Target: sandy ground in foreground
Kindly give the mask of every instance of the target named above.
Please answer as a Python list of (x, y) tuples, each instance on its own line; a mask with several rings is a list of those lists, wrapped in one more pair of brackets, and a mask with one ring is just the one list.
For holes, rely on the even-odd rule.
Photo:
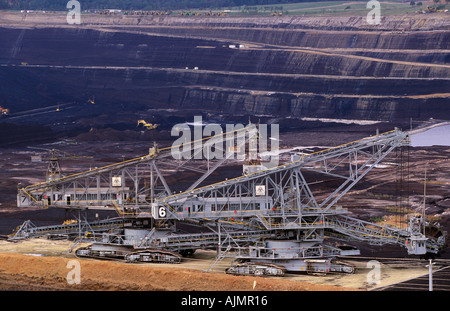
[[(139, 290), (152, 291), (248, 291), (252, 290), (265, 291), (325, 291), (344, 290), (338, 287), (286, 280), (244, 276), (232, 276), (220, 273), (213, 273), (175, 267), (140, 265), (131, 265), (117, 262), (88, 260), (80, 260), (81, 265), (80, 284), (69, 285), (66, 277), (73, 267), (67, 265), (70, 259), (55, 257), (44, 257), (16, 254), (0, 254), (0, 259), (2, 263), (0, 270), (0, 289), (7, 290), (106, 290), (135, 291)], [(255, 280), (257, 285), (253, 288)]]
[[(52, 241), (41, 238), (14, 243), (0, 240), (0, 290), (65, 290), (88, 291), (92, 290), (147, 291), (299, 291), (342, 291), (369, 290), (375, 287), (367, 285), (367, 274), (370, 270), (366, 268), (367, 263), (362, 261), (355, 263), (358, 271), (353, 275), (333, 274), (317, 276), (302, 274), (289, 274), (283, 277), (274, 277), (232, 276), (224, 273), (224, 269), (230, 265), (230, 259), (226, 259), (219, 263), (213, 271), (208, 272), (202, 271), (209, 268), (214, 261), (214, 251), (197, 251), (192, 258), (184, 258), (182, 263), (177, 265), (159, 264), (129, 264), (117, 261), (107, 261), (88, 259), (78, 259), (71, 253), (66, 253), (72, 243), (68, 241)], [(427, 270), (423, 265), (409, 266), (388, 266), (381, 264), (381, 282), (378, 286), (383, 286), (426, 274)], [(68, 284), (67, 277), (74, 268), (67, 263), (74, 259), (78, 260), (81, 268), (81, 284)]]

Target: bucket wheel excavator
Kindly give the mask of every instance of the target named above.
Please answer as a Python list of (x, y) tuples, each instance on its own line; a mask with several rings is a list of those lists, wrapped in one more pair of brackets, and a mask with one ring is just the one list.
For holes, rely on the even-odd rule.
[[(151, 147), (147, 155), (115, 164), (26, 186), (18, 190), (17, 201), (19, 207), (33, 206), (61, 208), (78, 210), (103, 209), (116, 210), (119, 219), (97, 222), (88, 222), (82, 219), (73, 225), (41, 228), (25, 224), (9, 238), (16, 239), (51, 232), (70, 232), (86, 242), (88, 231), (91, 245), (74, 251), (80, 257), (121, 260), (131, 262), (180, 263), (183, 255), (191, 254), (198, 249), (217, 249), (217, 257), (210, 270), (225, 257), (236, 259), (226, 272), (231, 274), (277, 276), (282, 275), (287, 271), (302, 271), (312, 273), (341, 272), (352, 273), (355, 268), (350, 264), (340, 260), (339, 256), (358, 255), (360, 250), (349, 246), (333, 246), (325, 243), (328, 236), (361, 241), (374, 245), (395, 244), (405, 248), (410, 255), (438, 254), (445, 247), (446, 235), (437, 224), (429, 224), (422, 217), (414, 216), (406, 228), (377, 224), (352, 217), (347, 209), (336, 204), (340, 199), (394, 150), (410, 144), (408, 133), (398, 129), (313, 153), (297, 155), (286, 161), (257, 161), (244, 167), (234, 178), (225, 163), (243, 163), (236, 153), (247, 148), (251, 155), (263, 138), (261, 125), (249, 124), (199, 141), (185, 142), (165, 148)], [(189, 170), (201, 176), (186, 187), (176, 181), (170, 185), (166, 179), (168, 171), (180, 174), (180, 170)], [(328, 193), (314, 187), (331, 176), (337, 185)], [(213, 161), (203, 159), (210, 151), (217, 155)], [(225, 175), (221, 181), (217, 181), (217, 175)], [(186, 150), (190, 150), (190, 156), (184, 157)]]

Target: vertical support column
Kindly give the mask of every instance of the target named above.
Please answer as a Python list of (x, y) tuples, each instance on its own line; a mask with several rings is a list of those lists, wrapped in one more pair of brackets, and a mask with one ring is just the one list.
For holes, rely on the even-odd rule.
[(152, 164), (150, 164), (150, 202), (153, 203), (154, 201), (154, 172), (154, 168)]
[(433, 271), (432, 272), (432, 267), (434, 264), (433, 262), (432, 264), (432, 259), (429, 259), (429, 265), (426, 266), (429, 267), (429, 291), (433, 291), (433, 279), (432, 275)]
[(218, 222), (217, 221), (218, 227), (218, 249), (217, 256), (219, 257), (221, 253), (221, 231), (220, 227), (221, 229), (221, 224)]
[(139, 188), (138, 190), (139, 185), (138, 170), (138, 165), (136, 165), (135, 168), (135, 205), (137, 208), (138, 204), (138, 192)]
[(125, 169), (122, 169), (121, 184), (121, 194), (120, 194), (122, 199), (122, 203), (124, 206), (125, 202)]
[(299, 182), (299, 178), (298, 174), (299, 170), (300, 169), (296, 168), (293, 173), (293, 176), (295, 176), (295, 196), (296, 194), (295, 202), (298, 215), (298, 216), (300, 220), (302, 215), (301, 196), (301, 191)]

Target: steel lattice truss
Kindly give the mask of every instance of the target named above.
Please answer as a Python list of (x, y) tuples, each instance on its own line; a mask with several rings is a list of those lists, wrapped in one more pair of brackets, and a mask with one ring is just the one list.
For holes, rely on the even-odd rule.
[[(243, 148), (247, 145), (241, 138), (247, 134), (250, 140), (258, 135), (257, 126), (251, 125), (233, 131), (233, 135), (220, 134), (203, 140), (203, 144), (189, 143), (192, 159), (182, 160), (181, 151), (173, 147), (161, 149), (152, 148), (148, 155), (116, 164), (18, 189), (18, 206), (43, 206), (116, 209), (122, 218), (151, 218), (155, 227), (144, 239), (134, 244), (135, 248), (145, 248), (158, 242), (161, 248), (178, 250), (195, 245), (199, 247), (221, 246), (223, 251), (234, 256), (252, 256), (248, 246), (265, 237), (280, 238), (294, 238), (304, 243), (299, 254), (309, 257), (338, 254), (338, 249), (322, 244), (325, 234), (357, 239), (376, 244), (392, 243), (407, 246), (411, 253), (423, 252), (426, 244), (427, 251), (437, 252), (441, 246), (435, 241), (427, 241), (423, 234), (393, 227), (381, 226), (346, 216), (347, 210), (337, 205), (338, 201), (367, 174), (396, 148), (410, 144), (408, 134), (397, 129), (383, 134), (373, 136), (332, 148), (302, 156), (296, 160), (272, 167), (262, 167), (234, 178), (212, 183), (208, 179), (213, 172), (234, 156), (229, 147)], [(183, 191), (176, 193), (167, 182), (161, 168), (162, 164), (166, 167), (190, 169), (202, 175)], [(181, 235), (161, 236), (158, 232), (158, 227), (177, 222), (190, 221), (204, 224), (214, 232), (185, 236)], [(221, 159), (213, 161), (204, 168), (199, 165), (190, 166), (193, 158), (210, 146), (216, 146), (219, 141), (224, 142)], [(332, 177), (341, 181), (329, 194), (316, 195), (312, 189), (312, 181), (308, 180), (308, 174), (328, 178)], [(263, 245), (252, 250), (260, 256), (271, 256)]]
[[(242, 148), (246, 141), (242, 137), (247, 136), (249, 140), (258, 133), (254, 124), (246, 127), (242, 127), (227, 133), (223, 133), (201, 140), (202, 145), (196, 141), (188, 142), (178, 145), (160, 149), (156, 147), (150, 148), (148, 155), (79, 173), (51, 180), (22, 188), (18, 191), (17, 203), (19, 207), (29, 206), (75, 208), (89, 208), (93, 209), (106, 208), (114, 208), (122, 215), (133, 217), (137, 215), (144, 217), (151, 216), (149, 204), (157, 199), (171, 195), (173, 191), (167, 183), (161, 171), (160, 166), (168, 167), (178, 172), (179, 169), (194, 171), (203, 175), (189, 187), (194, 188), (225, 162), (233, 157), (233, 153), (228, 151), (231, 147)], [(212, 166), (204, 169), (192, 163), (199, 153), (211, 146), (217, 147), (219, 143), (223, 143), (223, 157), (213, 162)], [(183, 157), (186, 149), (191, 151), (190, 158)]]
[[(299, 160), (261, 171), (176, 194), (170, 195), (157, 201), (158, 206), (167, 206), (168, 218), (178, 219), (191, 218), (206, 218), (210, 219), (227, 218), (253, 218), (258, 220), (259, 225), (267, 229), (307, 229), (311, 222), (322, 221), (326, 215), (340, 214), (345, 213), (344, 209), (336, 206), (336, 202), (369, 172), (373, 167), (379, 163), (395, 148), (408, 143), (406, 134), (400, 131), (393, 131), (388, 133), (372, 137), (319, 152), (303, 156)], [(310, 171), (342, 179), (342, 183), (327, 197), (319, 201), (314, 195), (305, 177), (305, 173)]]

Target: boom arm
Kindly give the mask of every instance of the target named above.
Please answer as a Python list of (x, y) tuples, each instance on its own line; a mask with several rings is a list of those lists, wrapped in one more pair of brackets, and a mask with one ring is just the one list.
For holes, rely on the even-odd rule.
[(385, 225), (380, 225), (347, 216), (341, 215), (335, 216), (327, 217), (326, 221), (329, 226), (328, 232), (335, 236), (354, 239), (377, 245), (390, 244), (395, 244), (407, 248), (409, 254), (418, 255), (422, 255), (428, 253), (438, 254), (444, 246), (445, 242), (445, 236), (437, 239), (428, 238), (422, 233), (415, 230), (417, 226), (421, 227), (424, 220), (414, 215), (411, 219), (409, 228), (405, 229), (401, 229), (393, 226)]
[[(281, 228), (301, 228), (306, 221), (304, 216), (320, 215), (334, 213), (342, 214), (344, 209), (336, 210), (335, 203), (396, 147), (409, 143), (408, 135), (398, 130), (393, 131), (304, 156), (298, 160), (275, 167), (179, 193), (160, 199), (155, 203), (162, 207), (166, 207), (168, 213), (167, 218), (181, 219), (186, 218), (210, 218), (214, 219), (228, 217), (257, 217), (266, 229)], [(314, 196), (304, 175), (304, 171), (313, 171), (342, 178), (343, 182), (335, 191), (321, 202)], [(273, 222), (270, 218), (281, 218)]]

